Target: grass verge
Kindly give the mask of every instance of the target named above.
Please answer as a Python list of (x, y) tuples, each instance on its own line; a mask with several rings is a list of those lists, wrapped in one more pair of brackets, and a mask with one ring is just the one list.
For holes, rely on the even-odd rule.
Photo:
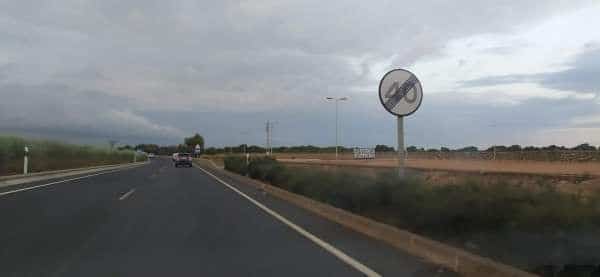
[[(134, 155), (134, 151), (112, 151), (98, 147), (68, 144), (55, 141), (43, 140), (32, 140), (16, 137), (0, 136), (0, 175), (6, 175), (19, 174), (23, 172), (24, 146), (29, 147), (29, 172), (35, 172), (76, 168), (83, 167), (116, 164), (132, 162)], [(142, 161), (146, 159), (145, 155), (138, 154), (137, 160)]]

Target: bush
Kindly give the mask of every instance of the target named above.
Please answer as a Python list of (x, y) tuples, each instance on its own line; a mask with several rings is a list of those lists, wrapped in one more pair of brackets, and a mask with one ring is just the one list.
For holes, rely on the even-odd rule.
[(284, 189), (353, 212), (366, 215), (400, 227), (438, 237), (459, 236), (472, 233), (514, 229), (527, 231), (544, 229), (550, 231), (573, 229), (588, 225), (600, 225), (600, 197), (589, 198), (584, 201), (576, 197), (547, 189), (542, 192), (535, 192), (501, 183), (484, 186), (473, 180), (467, 181), (463, 184), (429, 187), (420, 178), (409, 178), (399, 179), (395, 173), (389, 172), (380, 174), (375, 177), (362, 175), (351, 170), (339, 168), (332, 172), (307, 168), (285, 167), (271, 157), (252, 159), (246, 171), (245, 164), (240, 165), (241, 158), (230, 160), (229, 170), (237, 172), (247, 172), (250, 177), (267, 182)]
[(248, 171), (248, 170), (245, 157), (233, 155), (229, 155), (229, 156), (224, 157), (224, 167), (226, 170), (234, 172), (241, 175), (246, 175)]

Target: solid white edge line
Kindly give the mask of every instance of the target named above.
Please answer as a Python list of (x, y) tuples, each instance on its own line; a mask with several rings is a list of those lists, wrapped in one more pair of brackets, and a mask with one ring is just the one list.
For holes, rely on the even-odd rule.
[(358, 261), (343, 252), (330, 244), (322, 240), (289, 220), (278, 213), (270, 209), (262, 204), (216, 176), (206, 170), (195, 164), (193, 165), (198, 168), (208, 175), (227, 187), (240, 195), (258, 207), (300, 234), (313, 242), (339, 259), (367, 276), (380, 277), (381, 275)]
[(76, 180), (92, 177), (100, 175), (112, 173), (117, 172), (135, 167), (139, 166), (137, 165), (129, 167), (115, 170), (114, 170), (88, 175), (62, 180), (40, 185), (28, 187), (24, 188), (0, 193), (0, 197), (3, 196), (16, 193), (19, 192), (31, 190), (44, 187), (50, 186), (56, 184), (63, 183)]
[(130, 196), (130, 195), (134, 193), (136, 189), (134, 188), (130, 190), (126, 193), (122, 195), (119, 199), (120, 201), (124, 200)]

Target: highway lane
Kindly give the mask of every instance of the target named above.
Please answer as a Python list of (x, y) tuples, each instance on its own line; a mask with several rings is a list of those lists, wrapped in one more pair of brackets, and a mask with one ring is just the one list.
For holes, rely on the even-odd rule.
[[(262, 210), (249, 201), (196, 168), (174, 168), (168, 159), (157, 159), (147, 166), (75, 180), (41, 188), (0, 196), (0, 276), (362, 276), (360, 272)], [(415, 258), (400, 254), (364, 237), (279, 202), (269, 198), (268, 204), (274, 206), (291, 220), (298, 220), (317, 236), (335, 240), (334, 246), (344, 250), (351, 257), (359, 257), (370, 262), (366, 265), (377, 271), (403, 273), (394, 275), (414, 276), (420, 272), (432, 272), (435, 268)]]

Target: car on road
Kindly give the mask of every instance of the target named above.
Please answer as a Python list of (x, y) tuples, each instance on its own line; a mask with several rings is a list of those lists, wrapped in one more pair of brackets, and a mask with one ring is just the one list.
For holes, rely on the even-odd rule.
[(153, 153), (149, 153), (148, 156), (148, 158), (155, 158), (155, 154)]
[(175, 155), (175, 159), (174, 163), (175, 167), (185, 166), (188, 167), (192, 167), (192, 157), (190, 153), (177, 153), (177, 155)]

